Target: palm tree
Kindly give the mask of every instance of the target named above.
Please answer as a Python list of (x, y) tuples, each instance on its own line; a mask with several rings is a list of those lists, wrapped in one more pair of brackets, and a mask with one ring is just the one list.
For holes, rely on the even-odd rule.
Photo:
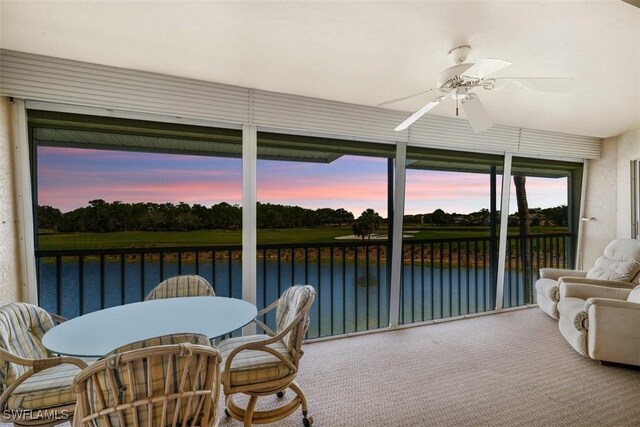
[(531, 280), (529, 272), (531, 258), (529, 240), (526, 236), (530, 235), (530, 220), (527, 196), (526, 191), (526, 176), (513, 176), (514, 180), (518, 210), (519, 233), (520, 237), (524, 279), (525, 293), (528, 303), (533, 302), (533, 293)]
[(376, 211), (370, 208), (364, 211), (352, 224), (352, 228), (354, 235), (361, 236), (364, 241), (366, 238), (370, 239), (371, 234), (376, 230), (377, 230), (382, 222), (382, 219)]

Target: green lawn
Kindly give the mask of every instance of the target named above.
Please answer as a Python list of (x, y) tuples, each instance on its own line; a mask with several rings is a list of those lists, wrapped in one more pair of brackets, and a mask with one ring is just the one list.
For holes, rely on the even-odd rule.
[[(40, 250), (75, 249), (122, 248), (153, 247), (184, 246), (240, 245), (242, 241), (242, 231), (202, 230), (189, 232), (125, 232), (103, 233), (50, 233), (38, 235), (38, 245)], [(346, 226), (331, 228), (263, 230), (258, 230), (258, 244), (293, 243), (315, 243), (334, 242), (336, 237), (352, 234), (351, 228)], [(487, 236), (489, 232), (488, 227), (432, 227), (408, 226), (404, 231), (419, 231), (411, 234), (414, 239), (445, 238), (474, 237)], [(539, 233), (563, 232), (567, 230), (562, 227), (534, 227), (532, 232)], [(378, 230), (377, 234), (386, 234), (386, 227)], [(510, 228), (510, 233), (517, 233), (517, 228)]]

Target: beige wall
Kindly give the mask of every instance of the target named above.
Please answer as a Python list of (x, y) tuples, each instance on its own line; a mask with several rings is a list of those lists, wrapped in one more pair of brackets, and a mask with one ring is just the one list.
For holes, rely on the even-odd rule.
[(602, 254), (605, 246), (616, 235), (617, 219), (614, 209), (617, 203), (616, 180), (617, 161), (616, 138), (604, 139), (603, 145), (602, 158), (598, 160), (588, 160), (587, 189), (585, 196), (584, 218), (595, 218), (590, 221), (582, 223), (583, 229), (583, 267), (587, 269), (593, 266), (596, 258)]
[(631, 237), (631, 223), (630, 219), (631, 207), (630, 166), (632, 160), (640, 159), (640, 127), (622, 134), (617, 140), (617, 236), (623, 238)]
[(631, 238), (631, 221), (630, 164), (631, 160), (640, 158), (640, 128), (636, 128), (616, 137), (605, 139), (603, 143), (603, 156), (600, 160), (588, 160), (587, 191), (585, 197), (585, 206), (584, 217), (594, 217), (595, 220), (583, 223), (584, 231), (583, 238), (584, 268), (590, 268), (597, 257), (601, 255), (607, 243), (615, 238)]
[(13, 168), (14, 145), (12, 141), (11, 125), (11, 105), (7, 98), (0, 97), (0, 305), (20, 299), (20, 267), (18, 255), (18, 225), (16, 213), (16, 204)]

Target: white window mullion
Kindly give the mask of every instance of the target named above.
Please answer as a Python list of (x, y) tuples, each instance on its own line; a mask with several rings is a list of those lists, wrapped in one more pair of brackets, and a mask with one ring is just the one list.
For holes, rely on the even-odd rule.
[(500, 216), (500, 229), (497, 273), (495, 310), (499, 310), (503, 308), (503, 302), (504, 284), (506, 261), (506, 250), (508, 230), (508, 222), (510, 199), (511, 165), (512, 165), (512, 153), (506, 152), (504, 158), (504, 162), (503, 171)]
[(576, 261), (575, 268), (579, 270), (583, 270), (583, 238), (585, 222), (584, 220), (585, 210), (585, 203), (588, 174), (588, 166), (589, 164), (586, 160), (583, 165), (582, 175), (581, 190), (579, 212), (579, 220), (576, 247)]
[[(256, 305), (257, 299), (257, 218), (256, 214), (257, 198), (257, 129), (255, 125), (242, 125), (242, 174), (243, 178), (242, 205), (242, 299)], [(243, 334), (255, 334), (255, 325), (250, 324), (243, 329)]]
[(402, 246), (403, 230), (403, 222), (405, 202), (406, 162), (406, 152), (407, 144), (403, 141), (398, 141), (396, 147), (394, 197), (394, 206), (392, 230), (391, 275), (389, 321), (389, 327), (396, 327), (399, 323), (399, 317), (402, 263), (403, 245)]
[(33, 204), (29, 152), (29, 143), (26, 110), (24, 99), (14, 99), (12, 106), (12, 125), (14, 132), (13, 146), (15, 151), (14, 164), (16, 175), (16, 190), (18, 213), (18, 223), (21, 281), (21, 300), (33, 304), (38, 303), (35, 257), (35, 245), (33, 211)]

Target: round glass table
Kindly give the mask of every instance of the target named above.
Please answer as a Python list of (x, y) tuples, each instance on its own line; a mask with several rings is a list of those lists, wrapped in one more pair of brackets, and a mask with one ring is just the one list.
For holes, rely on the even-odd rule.
[(80, 357), (100, 357), (126, 344), (159, 336), (182, 333), (195, 333), (205, 335), (211, 339), (227, 334), (252, 322), (258, 311), (254, 305), (243, 300), (223, 297), (185, 297), (152, 300), (112, 307), (83, 315), (60, 324), (51, 329), (43, 336), (42, 343), (49, 350), (55, 353)]

